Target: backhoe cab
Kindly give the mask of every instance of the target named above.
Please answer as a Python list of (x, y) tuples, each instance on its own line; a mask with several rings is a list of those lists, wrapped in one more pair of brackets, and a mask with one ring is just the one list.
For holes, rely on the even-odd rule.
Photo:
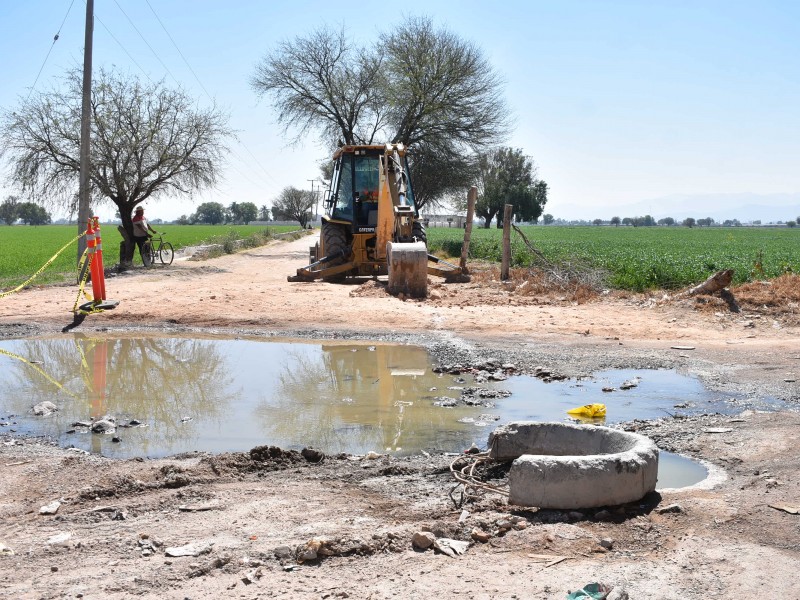
[[(326, 214), (322, 218), (320, 242), (310, 250), (311, 264), (297, 270), (297, 275), (288, 277), (289, 281), (309, 281), (321, 278), (326, 281), (340, 281), (349, 276), (371, 276), (388, 275), (389, 293), (418, 297), (427, 296), (427, 274), (439, 275), (449, 280), (464, 280), (466, 276), (460, 268), (428, 254), (425, 227), (419, 219), (409, 175), (404, 144), (381, 145), (347, 145), (338, 149), (333, 156), (334, 166), (331, 187), (325, 199)], [(429, 260), (444, 267), (428, 265)]]

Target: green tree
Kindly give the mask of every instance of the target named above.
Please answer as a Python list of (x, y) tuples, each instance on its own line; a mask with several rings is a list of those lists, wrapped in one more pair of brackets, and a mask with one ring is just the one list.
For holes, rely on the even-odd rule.
[(647, 226), (655, 226), (656, 222), (654, 218), (650, 215), (645, 215), (644, 217), (638, 216), (633, 219), (632, 223), (634, 227)]
[(603, 220), (599, 218), (597, 218), (592, 221), (593, 225), (598, 226), (602, 225), (603, 224)]
[(232, 202), (225, 212), (226, 221), (231, 223), (244, 224), (254, 221), (258, 218), (258, 208), (251, 202)]
[(457, 190), (465, 191), (472, 183), (471, 156), (505, 139), (509, 129), (508, 109), (502, 96), (503, 82), (478, 46), (461, 38), (444, 28), (435, 28), (429, 18), (410, 17), (375, 40), (355, 41), (346, 37), (344, 31), (325, 28), (280, 44), (262, 59), (250, 82), (257, 94), (269, 96), (278, 113), (278, 119), (286, 128), (296, 130), (298, 139), (309, 131), (317, 132), (325, 145), (401, 142), (415, 149), (410, 158), (413, 178), (417, 180), (415, 196), (419, 208)]
[(12, 225), (19, 217), (18, 210), (19, 212), (19, 202), (17, 197), (9, 195), (0, 205), (0, 221), (4, 222), (8, 225)]
[(547, 201), (547, 183), (536, 179), (536, 168), (531, 158), (523, 154), (521, 149), (502, 147), (480, 156), (478, 162), (478, 198), (475, 211), (478, 216), (484, 218), (484, 226), (488, 228), (496, 216), (498, 228), (501, 224), (504, 204), (513, 204), (516, 220), (537, 221)]
[(32, 202), (23, 202), (18, 205), (17, 210), (18, 217), (26, 224), (31, 225), (43, 225), (51, 223), (51, 215), (41, 206)]
[(793, 220), (790, 220), (786, 222), (787, 227), (788, 227), (792, 228), (797, 226), (797, 222)]
[(243, 224), (256, 220), (258, 216), (258, 209), (254, 203), (250, 202), (237, 203), (233, 202), (228, 208), (228, 212), (230, 216), (230, 220), (234, 223)]
[(688, 217), (683, 220), (682, 225), (691, 228), (695, 226), (696, 222), (694, 218)]
[(316, 198), (314, 193), (308, 190), (300, 190), (291, 186), (284, 188), (277, 200), (273, 203), (272, 213), (276, 220), (295, 220), (299, 222), (301, 227), (305, 228), (311, 217), (311, 209), (315, 202)]
[(615, 226), (619, 226), (621, 222), (621, 220), (619, 216), (615, 216), (611, 218), (610, 223), (611, 224)]
[(658, 225), (668, 226), (672, 226), (676, 223), (674, 218), (670, 217), (664, 217), (666, 218), (659, 219), (657, 223), (658, 223)]
[(549, 225), (553, 223), (555, 219), (553, 215), (548, 213), (543, 215), (543, 221), (544, 225)]
[(270, 209), (267, 205), (263, 205), (259, 208), (258, 215), (258, 219), (262, 221), (270, 221)]
[(193, 221), (203, 223), (214, 225), (226, 222), (225, 221), (225, 208), (221, 203), (215, 202), (207, 202), (199, 205), (193, 216)]
[[(101, 69), (95, 74), (91, 98), (91, 165), (90, 180), (93, 199), (98, 202), (110, 201), (118, 208), (124, 229), (132, 236), (132, 213), (135, 207), (146, 199), (188, 194), (215, 185), (225, 148), (224, 141), (233, 134), (227, 125), (227, 116), (215, 107), (207, 109), (199, 108), (196, 99), (183, 90), (166, 88), (163, 81), (142, 83), (137, 77)], [(82, 97), (82, 74), (79, 68), (66, 73), (63, 87), (33, 94), (12, 111), (5, 111), (0, 119), (0, 155), (9, 155), (13, 179), (30, 197), (43, 198), (52, 205), (65, 207), (72, 213), (76, 212), (78, 175), (80, 166), (80, 130)], [(120, 262), (132, 259), (133, 247), (131, 243)]]

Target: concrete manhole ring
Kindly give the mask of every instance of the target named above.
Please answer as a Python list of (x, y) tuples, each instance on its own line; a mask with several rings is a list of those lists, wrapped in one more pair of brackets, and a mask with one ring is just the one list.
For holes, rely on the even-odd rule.
[(509, 502), (516, 505), (558, 509), (574, 509), (617, 505), (638, 500), (655, 490), (658, 472), (659, 451), (654, 442), (645, 436), (601, 426), (540, 422), (514, 422), (498, 428), (489, 436), (490, 458), (502, 461), (514, 460), (509, 475), (510, 496)]

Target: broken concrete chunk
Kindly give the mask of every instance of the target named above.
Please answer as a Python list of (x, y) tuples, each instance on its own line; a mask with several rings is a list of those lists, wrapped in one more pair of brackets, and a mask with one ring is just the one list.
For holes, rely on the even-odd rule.
[(116, 419), (112, 416), (106, 415), (92, 424), (91, 430), (93, 433), (104, 434), (111, 434), (115, 432), (116, 428)]
[(191, 543), (183, 546), (166, 548), (165, 551), (165, 555), (169, 557), (181, 557), (190, 556), (194, 557), (211, 552), (213, 544), (211, 543)]
[(466, 552), (470, 544), (469, 542), (456, 540), (448, 538), (439, 538), (434, 541), (433, 548), (453, 558)]
[(47, 544), (50, 545), (68, 546), (72, 535), (70, 532), (64, 532), (52, 536), (47, 540)]
[(54, 515), (58, 510), (61, 504), (60, 502), (56, 500), (46, 505), (42, 506), (39, 510), (39, 515)]
[(49, 401), (45, 401), (37, 404), (33, 407), (33, 411), (34, 415), (39, 416), (48, 416), (53, 413), (59, 410), (57, 406), (53, 403)]

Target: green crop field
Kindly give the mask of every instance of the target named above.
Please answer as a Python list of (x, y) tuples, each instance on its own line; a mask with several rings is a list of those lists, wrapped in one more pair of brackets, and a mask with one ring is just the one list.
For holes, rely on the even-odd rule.
[[(73, 225), (51, 225), (47, 226), (0, 226), (0, 291), (19, 285), (29, 278), (57, 252), (77, 236), (77, 227)], [(268, 230), (273, 233), (292, 231), (300, 227), (286, 226), (269, 227), (249, 225), (154, 225), (158, 232), (165, 234), (164, 239), (172, 243), (175, 249), (207, 243), (221, 243), (234, 238), (243, 238)], [(76, 275), (77, 243), (72, 243), (32, 284), (49, 283), (72, 280)], [(122, 238), (114, 225), (101, 225), (104, 259), (104, 263), (107, 267), (119, 261), (119, 246)], [(137, 250), (134, 261), (141, 264)]]
[[(786, 272), (800, 272), (800, 228), (733, 227), (729, 228), (641, 227), (586, 227), (529, 226), (520, 228), (530, 242), (551, 262), (563, 264), (578, 261), (586, 267), (603, 270), (608, 287), (639, 291), (650, 289), (674, 289), (698, 283), (716, 271), (730, 268), (735, 270), (734, 281), (740, 283), (754, 279), (772, 278)], [(498, 261), (501, 257), (502, 230), (477, 228), (472, 233), (470, 258)], [(430, 251), (442, 251), (452, 256), (459, 256), (464, 232), (458, 229), (432, 228), (427, 231)], [(526, 266), (532, 264), (533, 256), (517, 233), (512, 231), (512, 266)]]
[[(608, 287), (639, 291), (649, 289), (675, 289), (700, 282), (713, 272), (729, 268), (735, 269), (735, 283), (756, 279), (772, 278), (786, 272), (800, 272), (800, 228), (771, 228), (599, 227), (528, 226), (521, 228), (525, 235), (548, 260), (557, 264), (576, 263), (602, 271)], [(1, 226), (0, 231), (0, 291), (18, 285), (35, 272), (56, 252), (76, 236), (76, 226)], [(267, 229), (277, 233), (297, 229), (291, 226), (246, 226), (164, 225), (155, 227), (177, 248), (205, 243), (222, 243), (233, 238), (242, 238)], [(475, 228), (472, 236), (470, 258), (492, 261), (500, 261), (502, 230)], [(429, 228), (428, 232), (429, 250), (459, 257), (464, 231), (456, 228)], [(74, 275), (77, 248), (74, 243), (36, 280), (35, 284), (71, 280)], [(102, 228), (106, 266), (117, 263), (120, 238), (115, 226), (107, 225)], [(525, 266), (532, 264), (533, 256), (516, 233), (512, 231), (512, 265)]]

